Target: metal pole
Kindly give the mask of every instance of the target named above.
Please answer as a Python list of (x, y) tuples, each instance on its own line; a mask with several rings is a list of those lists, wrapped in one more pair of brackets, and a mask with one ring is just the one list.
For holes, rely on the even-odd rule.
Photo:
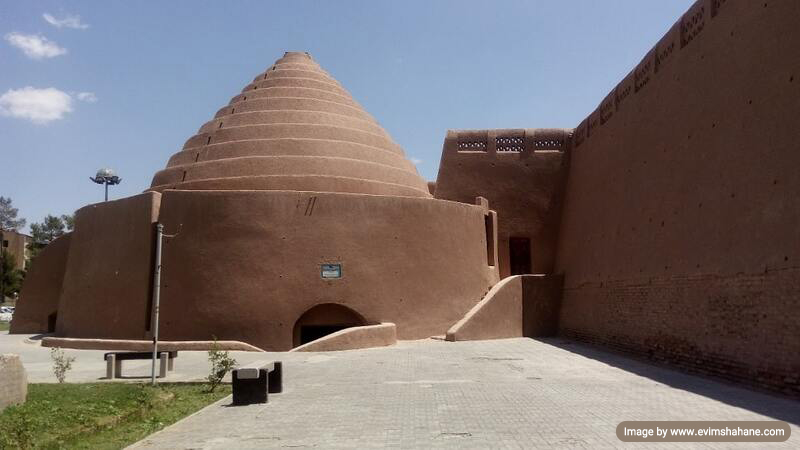
[(105, 200), (107, 203), (108, 199), (108, 182), (107, 179), (104, 183), (105, 189)]
[(163, 225), (159, 223), (157, 225), (156, 250), (156, 255), (154, 273), (153, 311), (153, 322), (152, 326), (153, 332), (153, 348), (152, 357), (151, 380), (152, 385), (156, 384), (156, 366), (159, 326), (160, 281), (161, 269), (162, 240), (163, 238)]
[(5, 269), (4, 265), (5, 259), (5, 249), (3, 245), (4, 234), (0, 230), (0, 304), (5, 303)]

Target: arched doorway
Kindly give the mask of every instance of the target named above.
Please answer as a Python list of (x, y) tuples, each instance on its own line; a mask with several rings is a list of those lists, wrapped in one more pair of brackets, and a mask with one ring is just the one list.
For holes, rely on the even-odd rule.
[(333, 303), (317, 304), (299, 317), (294, 326), (293, 333), (293, 340), (294, 348), (340, 330), (355, 326), (362, 326), (367, 324), (366, 320), (360, 314), (345, 306)]

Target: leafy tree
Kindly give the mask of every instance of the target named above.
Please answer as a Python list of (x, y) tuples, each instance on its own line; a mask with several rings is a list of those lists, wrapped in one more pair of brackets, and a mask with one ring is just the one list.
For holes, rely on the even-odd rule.
[(31, 260), (45, 247), (54, 240), (67, 232), (72, 230), (74, 226), (74, 215), (64, 215), (60, 216), (47, 215), (41, 223), (32, 223), (30, 227), (31, 231), (32, 239), (29, 247)]
[(0, 299), (4, 299), (6, 297), (13, 297), (21, 288), (22, 282), (24, 278), (24, 272), (16, 267), (15, 259), (11, 253), (4, 250), (0, 250), (0, 265), (2, 266), (0, 272), (0, 289), (2, 292)]
[[(24, 277), (24, 272), (16, 268), (15, 258), (2, 246), (2, 233), (0, 233), (0, 304), (5, 301), (6, 296), (10, 296), (16, 293), (20, 290), (22, 281)], [(5, 231), (15, 231), (25, 226), (26, 220), (22, 218), (17, 218), (19, 209), (12, 206), (12, 199), (0, 196), (0, 232)]]
[(18, 212), (18, 208), (14, 208), (12, 205), (12, 199), (0, 196), (0, 230), (11, 230), (15, 231), (25, 226), (26, 222), (24, 218), (17, 219)]

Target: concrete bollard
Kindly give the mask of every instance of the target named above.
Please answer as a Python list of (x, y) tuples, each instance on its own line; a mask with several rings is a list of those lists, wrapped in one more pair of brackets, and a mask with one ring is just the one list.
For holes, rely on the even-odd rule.
[(106, 379), (114, 379), (117, 372), (115, 371), (116, 367), (116, 357), (112, 354), (108, 354), (110, 355), (106, 355)]
[(275, 361), (273, 364), (273, 370), (269, 372), (268, 377), (268, 393), (282, 393), (282, 361)]
[(159, 378), (165, 378), (167, 375), (167, 371), (169, 356), (169, 352), (159, 352)]

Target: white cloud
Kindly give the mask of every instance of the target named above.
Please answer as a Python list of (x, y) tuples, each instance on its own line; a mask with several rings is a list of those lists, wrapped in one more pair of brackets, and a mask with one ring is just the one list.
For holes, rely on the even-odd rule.
[(80, 92), (76, 94), (76, 98), (81, 101), (83, 101), (89, 103), (94, 103), (98, 100), (95, 94), (91, 92)]
[(51, 58), (68, 53), (66, 49), (60, 47), (55, 43), (42, 36), (34, 35), (26, 35), (21, 33), (13, 32), (5, 35), (5, 39), (13, 46), (22, 50), (26, 56), (32, 59), (38, 60), (46, 58)]
[(423, 162), (423, 160), (421, 159), (412, 157), (411, 159), (410, 159), (413, 164), (417, 165)]
[(70, 95), (55, 88), (49, 88), (39, 89), (28, 86), (20, 89), (10, 89), (0, 97), (0, 115), (29, 120), (38, 124), (44, 124), (56, 120), (62, 119), (64, 115), (72, 111), (72, 99)]
[(81, 22), (80, 16), (76, 15), (72, 15), (66, 14), (62, 19), (58, 19), (48, 13), (44, 13), (43, 16), (44, 20), (50, 24), (58, 28), (67, 27), (65, 28), (80, 29), (86, 29), (90, 26)]

